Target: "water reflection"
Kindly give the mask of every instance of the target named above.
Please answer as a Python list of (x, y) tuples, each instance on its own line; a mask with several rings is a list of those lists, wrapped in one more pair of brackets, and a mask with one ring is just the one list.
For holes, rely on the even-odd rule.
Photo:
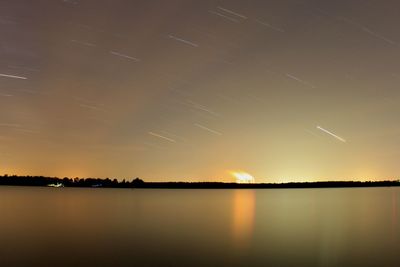
[(242, 248), (248, 245), (253, 233), (255, 214), (255, 194), (254, 190), (237, 190), (234, 192), (233, 203), (233, 236), (235, 245)]
[(372, 188), (269, 190), (143, 190), (63, 188), (59, 190), (47, 188), (0, 187), (0, 266), (12, 267), (31, 266), (83, 267), (92, 266), (100, 267), (129, 266), (152, 267), (156, 266), (195, 267), (219, 267), (223, 266), (238, 267), (256, 267), (273, 266), (296, 267), (383, 266), (394, 267), (399, 266), (400, 232), (399, 218), (400, 188)]
[(398, 199), (397, 198), (398, 196), (396, 191), (394, 189), (392, 192), (392, 225), (391, 229), (392, 233), (392, 237), (394, 237), (397, 230), (397, 203)]

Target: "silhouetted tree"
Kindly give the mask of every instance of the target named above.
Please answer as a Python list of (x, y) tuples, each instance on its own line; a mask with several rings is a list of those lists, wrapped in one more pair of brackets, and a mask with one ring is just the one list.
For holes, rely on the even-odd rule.
[(139, 187), (143, 186), (145, 182), (139, 178), (136, 178), (132, 180), (131, 185), (134, 187)]

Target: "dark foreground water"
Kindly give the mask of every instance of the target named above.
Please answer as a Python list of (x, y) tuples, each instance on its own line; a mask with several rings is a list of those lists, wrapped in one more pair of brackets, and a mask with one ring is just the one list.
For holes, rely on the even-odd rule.
[(19, 266), (61, 267), (132, 266), (144, 267), (149, 266), (195, 266), (277, 266), (394, 266), (400, 266), (400, 225), (399, 220), (400, 188), (297, 189), (261, 190), (161, 190), (45, 188), (0, 187), (0, 266), (8, 267)]

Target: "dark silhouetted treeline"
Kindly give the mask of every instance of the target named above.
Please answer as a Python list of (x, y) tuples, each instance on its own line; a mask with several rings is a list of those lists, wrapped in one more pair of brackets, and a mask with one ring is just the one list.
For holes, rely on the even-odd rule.
[(334, 188), (357, 187), (377, 187), (400, 186), (400, 181), (369, 181), (365, 182), (357, 181), (328, 181), (326, 182), (310, 182), (288, 183), (254, 183), (244, 184), (233, 183), (211, 182), (156, 182), (144, 183), (139, 186), (142, 188), (166, 188), (177, 189), (181, 188), (186, 189), (273, 189), (296, 188)]
[(106, 179), (96, 178), (67, 178), (69, 177), (61, 178), (55, 177), (33, 176), (23, 176), (9, 175), (0, 176), (0, 185), (27, 186), (49, 186), (60, 185), (64, 187), (95, 187), (118, 188), (131, 188), (139, 186), (144, 183), (140, 178), (136, 178), (129, 182), (125, 180), (119, 181), (116, 179), (104, 178)]
[(400, 180), (392, 181), (368, 181), (364, 182), (358, 181), (335, 181), (313, 182), (289, 183), (264, 183), (242, 184), (233, 183), (211, 182), (145, 182), (138, 178), (136, 178), (130, 181), (113, 179), (107, 178), (103, 179), (99, 178), (64, 178), (37, 176), (27, 176), (5, 175), (0, 177), (0, 185), (19, 186), (49, 186), (72, 187), (91, 187), (96, 188), (100, 187), (111, 188), (141, 188), (192, 189), (247, 189), (302, 188), (334, 188), (357, 187), (377, 187), (400, 186)]

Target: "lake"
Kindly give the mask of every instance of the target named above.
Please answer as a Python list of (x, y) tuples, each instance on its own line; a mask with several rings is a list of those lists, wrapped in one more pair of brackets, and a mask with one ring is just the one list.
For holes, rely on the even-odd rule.
[(144, 267), (149, 266), (241, 266), (245, 267), (256, 266), (364, 266), (400, 266), (400, 224), (399, 220), (400, 188), (287, 189), (229, 190), (135, 189), (0, 187), (0, 266), (8, 267), (19, 266), (61, 267), (132, 266)]

